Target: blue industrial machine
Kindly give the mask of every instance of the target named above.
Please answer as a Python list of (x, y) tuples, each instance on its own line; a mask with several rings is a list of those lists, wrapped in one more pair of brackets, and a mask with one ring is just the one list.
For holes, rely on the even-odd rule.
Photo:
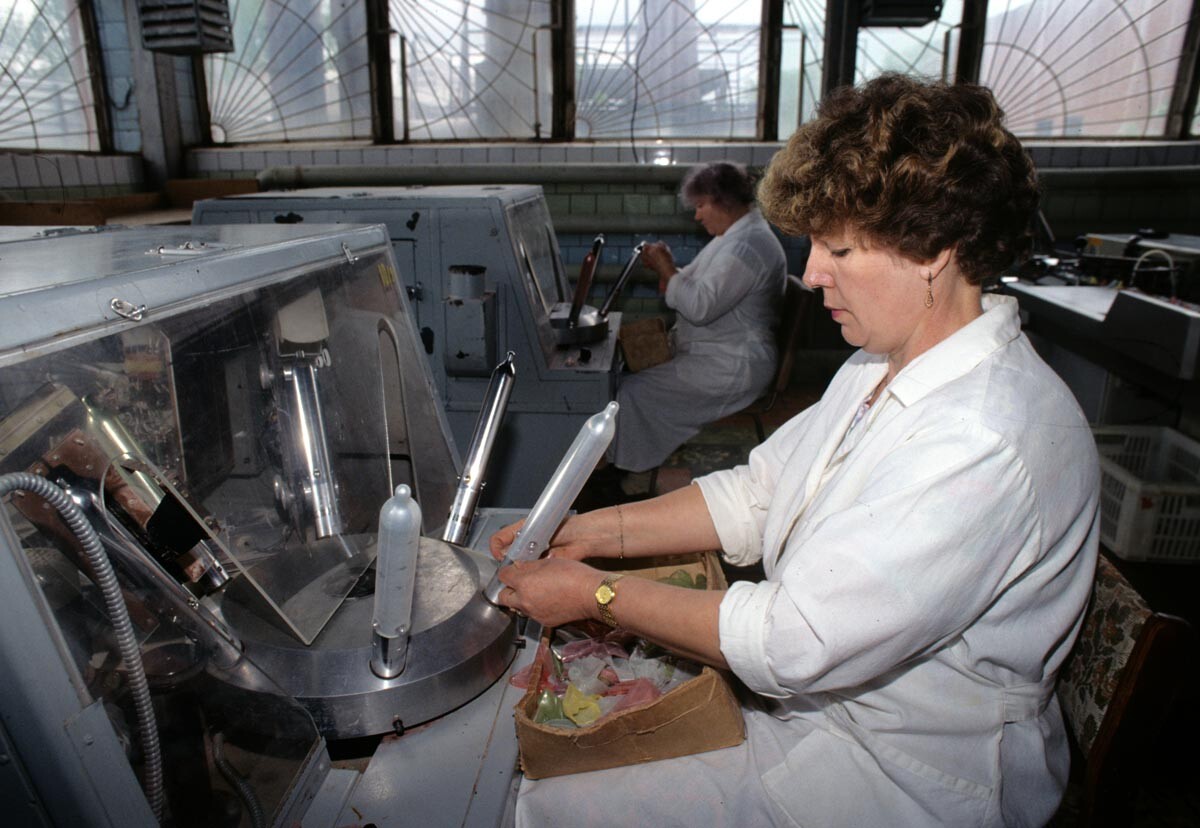
[[(399, 813), (416, 824), (498, 825), (510, 804), (517, 746), (506, 713), (517, 697), (502, 678), (524, 657), (512, 618), (480, 595), (497, 565), (477, 548), (511, 513), (462, 514), (462, 467), (433, 383), (427, 352), (397, 273), (392, 241), (381, 227), (293, 225), (160, 228), (53, 234), (0, 246), (0, 627), (0, 803), (8, 826), (330, 826), (387, 821)], [(407, 516), (392, 574), (409, 579), (396, 624), (384, 631), (372, 617), (381, 508), (395, 492)], [(500, 254), (448, 248), (445, 260), (498, 271)], [(485, 375), (475, 404), (492, 412), (477, 431), (494, 435), (504, 404), (484, 405)], [(327, 745), (358, 744), (353, 767), (335, 766)], [(512, 365), (502, 362), (499, 386), (507, 390)], [(507, 312), (502, 295), (494, 300), (500, 321)]]
[(314, 223), (382, 224), (386, 227), (435, 384), (457, 444), (465, 450), (494, 365), (510, 350), (515, 356), (516, 376), (506, 419), (496, 445), (492, 475), (480, 501), (486, 506), (529, 508), (584, 421), (614, 397), (617, 364), (615, 344), (621, 315), (583, 306), (592, 273), (585, 269), (574, 289), (569, 285), (541, 187), (526, 185), (324, 188), (237, 196), (197, 202), (192, 219), (198, 225), (231, 224), (303, 225)]

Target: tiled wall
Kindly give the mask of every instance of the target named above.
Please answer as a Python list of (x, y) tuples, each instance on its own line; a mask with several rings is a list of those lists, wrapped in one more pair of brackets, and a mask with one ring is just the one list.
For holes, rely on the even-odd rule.
[(114, 148), (119, 151), (132, 153), (139, 152), (142, 146), (136, 95), (134, 87), (132, 59), (130, 47), (130, 32), (126, 22), (124, 0), (96, 0), (95, 7), (101, 49), (104, 59), (110, 105), (109, 110), (113, 128)]
[[(649, 143), (630, 145), (555, 144), (417, 145), (378, 147), (360, 145), (323, 148), (280, 145), (249, 148), (199, 148), (188, 153), (188, 172), (198, 177), (250, 177), (271, 166), (336, 165), (423, 165), (649, 163), (660, 157), (663, 163), (686, 165), (707, 161), (726, 159), (753, 166), (764, 166), (779, 148), (779, 143), (679, 143), (672, 145)], [(1031, 155), (1038, 168), (1175, 166), (1200, 164), (1200, 141), (1182, 142), (1137, 142), (1102, 144), (1078, 142), (1028, 143)]]
[(244, 149), (232, 148), (209, 148), (192, 150), (188, 160), (189, 173), (201, 177), (235, 177), (252, 176), (269, 166), (336, 165), (427, 165), (649, 163), (654, 162), (687, 165), (705, 161), (727, 159), (750, 165), (764, 165), (780, 146), (776, 143), (701, 144), (667, 145), (650, 142), (635, 145), (549, 144), (413, 145), (381, 147), (348, 145), (328, 148), (278, 145)]
[(141, 159), (136, 155), (103, 156), (99, 155), (44, 152), (0, 152), (0, 200), (62, 200), (127, 194), (141, 189), (143, 174)]

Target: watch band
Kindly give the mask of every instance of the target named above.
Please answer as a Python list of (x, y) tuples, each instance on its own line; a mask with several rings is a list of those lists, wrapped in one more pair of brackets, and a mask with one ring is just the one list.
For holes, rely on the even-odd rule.
[(602, 620), (610, 626), (616, 628), (618, 624), (609, 606), (616, 596), (615, 583), (624, 576), (620, 574), (613, 574), (605, 577), (596, 591), (595, 596)]

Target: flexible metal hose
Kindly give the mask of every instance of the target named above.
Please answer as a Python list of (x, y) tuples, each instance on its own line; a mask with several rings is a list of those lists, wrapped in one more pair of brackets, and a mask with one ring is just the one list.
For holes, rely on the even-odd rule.
[(30, 473), (18, 472), (0, 476), (0, 497), (17, 490), (22, 490), (43, 498), (57, 510), (81, 544), (85, 556), (93, 571), (115, 634), (119, 653), (125, 665), (136, 712), (141, 744), (145, 760), (144, 781), (145, 793), (156, 820), (161, 823), (164, 801), (162, 758), (156, 721), (140, 651), (116, 576), (97, 534), (77, 505), (58, 487), (45, 478)]
[(239, 797), (247, 808), (252, 828), (265, 828), (265, 822), (263, 809), (253, 788), (233, 767), (224, 756), (224, 735), (219, 732), (213, 735), (212, 746), (214, 763), (221, 774), (234, 788)]

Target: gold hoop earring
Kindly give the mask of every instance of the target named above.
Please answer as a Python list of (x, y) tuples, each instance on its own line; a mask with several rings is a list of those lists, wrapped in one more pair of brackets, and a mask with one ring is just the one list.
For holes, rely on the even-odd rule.
[(934, 299), (932, 289), (932, 281), (933, 279), (931, 271), (927, 275), (927, 293), (924, 302), (925, 308), (932, 308), (934, 304)]

